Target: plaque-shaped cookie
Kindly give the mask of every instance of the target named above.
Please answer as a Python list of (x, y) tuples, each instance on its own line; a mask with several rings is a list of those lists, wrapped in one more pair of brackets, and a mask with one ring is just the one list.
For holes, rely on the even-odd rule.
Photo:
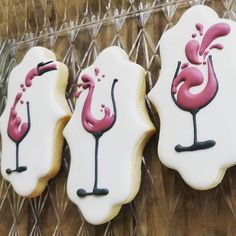
[(57, 61), (55, 55), (50, 50), (40, 47), (34, 47), (27, 52), (21, 63), (14, 68), (10, 74), (8, 86), (7, 103), (4, 111), (0, 119), (0, 128), (2, 140), (1, 172), (4, 178), (11, 183), (16, 192), (20, 195), (30, 197), (34, 197), (40, 194), (44, 189), (48, 180), (54, 176), (58, 171), (60, 166), (63, 141), (62, 130), (70, 116), (65, 97), (65, 90), (67, 85), (68, 71), (67, 67), (63, 64)]
[(81, 72), (79, 77), (78, 82), (76, 107), (71, 119), (66, 127), (64, 131), (64, 135), (69, 145), (71, 154), (71, 161), (67, 186), (67, 190), (69, 197), (80, 209), (83, 215), (87, 221), (93, 224), (101, 224), (113, 218), (119, 211), (122, 205), (132, 200), (139, 189), (141, 169), (141, 157), (144, 146), (153, 131), (153, 127), (147, 115), (145, 107), (145, 80), (144, 76), (145, 72), (142, 67), (134, 63), (130, 62), (126, 53), (118, 47), (110, 47), (101, 52), (93, 64)]
[(230, 20), (220, 19), (214, 11), (208, 7), (204, 6), (194, 6), (185, 12), (179, 22), (171, 29), (166, 32), (163, 36), (160, 43), (161, 63), (161, 69), (160, 76), (155, 86), (148, 96), (157, 109), (160, 117), (160, 135), (158, 147), (158, 151), (160, 159), (165, 165), (178, 171), (186, 182), (194, 188), (202, 190), (211, 188), (217, 185), (222, 179), (227, 168), (236, 163), (236, 150), (235, 146), (236, 140), (236, 107), (234, 104), (236, 100), (236, 95), (235, 91), (236, 83), (236, 72), (235, 63), (236, 49), (235, 45), (236, 37), (236, 24)]

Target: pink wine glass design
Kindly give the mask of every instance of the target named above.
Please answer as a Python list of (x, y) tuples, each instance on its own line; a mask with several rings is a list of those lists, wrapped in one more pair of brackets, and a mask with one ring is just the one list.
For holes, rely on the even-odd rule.
[[(185, 47), (185, 52), (188, 62), (183, 63), (181, 67), (181, 61), (179, 61), (177, 67), (171, 87), (171, 92), (172, 98), (175, 103), (179, 108), (183, 110), (191, 113), (193, 120), (193, 132), (194, 130), (193, 144), (189, 146), (176, 145), (175, 149), (177, 152), (190, 151), (194, 151), (198, 150), (205, 149), (215, 146), (216, 142), (214, 140), (198, 141), (197, 136), (197, 125), (196, 116), (198, 112), (209, 104), (215, 97), (218, 91), (218, 87), (219, 87), (215, 71), (213, 66), (213, 62), (212, 57), (209, 53), (211, 49), (223, 50), (223, 44), (211, 44), (214, 40), (220, 37), (224, 37), (230, 33), (230, 26), (225, 23), (219, 23), (212, 25), (203, 36), (204, 27), (201, 23), (196, 23), (196, 29), (198, 30), (200, 38), (203, 37), (201, 44), (195, 39), (197, 35), (196, 33), (191, 34), (193, 39), (188, 42)], [(208, 77), (206, 85), (200, 92), (196, 93), (191, 93), (190, 89), (194, 87), (202, 85), (204, 81), (204, 76), (201, 71), (197, 66), (202, 64), (207, 66)], [(200, 55), (203, 60), (198, 59)], [(180, 68), (183, 70), (179, 73)], [(189, 65), (191, 62), (192, 66)]]
[[(99, 141), (103, 134), (112, 128), (116, 121), (117, 114), (114, 93), (115, 84), (116, 84), (118, 80), (114, 79), (112, 84), (111, 91), (111, 96), (113, 107), (114, 114), (111, 114), (110, 108), (102, 104), (104, 111), (104, 115), (102, 119), (97, 119), (92, 115), (91, 110), (91, 105), (93, 97), (93, 93), (95, 88), (95, 83), (93, 79), (89, 75), (85, 74), (81, 77), (83, 82), (81, 85), (83, 89), (89, 89), (88, 94), (85, 101), (82, 112), (82, 122), (84, 129), (88, 132), (92, 134), (95, 140), (95, 169), (94, 186), (92, 192), (87, 192), (85, 189), (81, 188), (77, 190), (77, 195), (80, 197), (84, 197), (90, 195), (95, 195), (100, 196), (109, 194), (109, 190), (105, 188), (98, 188), (98, 157), (99, 145)], [(97, 76), (99, 70), (100, 69), (96, 68), (95, 73)], [(82, 91), (76, 96), (78, 97)], [(100, 81), (100, 79), (97, 80)]]
[[(9, 169), (11, 168), (6, 169), (6, 174), (10, 174), (14, 172), (18, 172), (19, 173), (27, 170), (27, 166), (21, 166), (19, 163), (19, 148), (20, 144), (24, 139), (27, 135), (30, 130), (31, 126), (30, 105), (29, 101), (26, 102), (27, 116), (27, 122), (22, 123), (22, 119), (17, 113), (17, 109), (16, 109), (19, 104), (19, 102), (23, 105), (24, 101), (20, 99), (22, 98), (23, 94), (22, 92), (18, 92), (15, 98), (13, 105), (10, 110), (10, 113), (8, 121), (7, 133), (9, 137), (16, 145), (16, 168), (14, 169)], [(28, 73), (25, 80), (25, 84), (21, 84), (21, 88), (24, 93), (26, 91), (26, 87), (29, 87), (28, 88), (32, 86), (32, 81), (36, 76), (40, 76), (49, 71), (55, 70), (57, 69), (55, 64), (50, 64), (53, 62), (51, 61), (44, 63), (42, 62), (38, 64), (36, 68), (31, 69)]]

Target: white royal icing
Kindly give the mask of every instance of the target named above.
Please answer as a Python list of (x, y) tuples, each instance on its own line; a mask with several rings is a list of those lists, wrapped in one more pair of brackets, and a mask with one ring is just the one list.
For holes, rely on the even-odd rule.
[[(171, 29), (166, 32), (163, 36), (160, 43), (161, 62), (162, 68), (157, 83), (148, 96), (158, 111), (160, 118), (160, 135), (158, 147), (159, 157), (163, 164), (178, 171), (186, 182), (191, 186), (196, 189), (202, 190), (211, 188), (217, 185), (222, 179), (227, 168), (236, 163), (236, 150), (235, 146), (236, 138), (236, 107), (234, 104), (236, 100), (236, 94), (235, 90), (236, 86), (236, 72), (235, 61), (236, 49), (235, 45), (236, 39), (236, 26), (234, 22), (224, 19), (220, 19), (214, 11), (208, 7), (199, 5), (191, 8), (185, 12), (179, 22)], [(197, 133), (198, 142), (207, 141), (205, 149), (199, 149), (192, 151), (181, 151), (182, 147), (192, 146), (194, 133), (193, 126), (193, 117), (190, 111), (191, 106), (196, 108), (198, 105), (199, 109), (196, 115)], [(190, 65), (182, 69), (180, 67), (176, 79), (185, 79), (181, 82), (171, 85), (176, 72), (178, 61), (180, 61), (182, 66), (186, 61)], [(199, 86), (193, 87), (186, 84), (199, 77), (199, 74), (203, 76), (204, 82)], [(192, 40), (199, 42), (200, 48), (199, 50), (196, 42), (187, 44)], [(175, 149), (176, 145), (182, 145), (178, 153)], [(182, 106), (185, 110), (177, 106), (178, 102)], [(209, 69), (213, 64), (214, 71)], [(187, 90), (188, 85), (190, 87), (189, 94)], [(206, 54), (204, 60), (203, 50)], [(218, 82), (218, 91), (217, 88), (216, 77)], [(170, 94), (176, 89), (175, 94)], [(201, 64), (197, 64), (197, 58)], [(196, 68), (188, 70), (189, 67)], [(216, 38), (211, 42), (212, 37)], [(201, 36), (201, 26), (203, 31)], [(207, 64), (202, 64), (203, 60)], [(211, 79), (211, 84), (207, 82)], [(176, 84), (177, 88), (173, 88)], [(215, 45), (213, 49), (210, 48)], [(208, 69), (208, 62), (210, 66)]]
[[(67, 83), (68, 73), (68, 69), (64, 64), (57, 62), (54, 53), (43, 47), (34, 47), (28, 51), (20, 64), (13, 69), (10, 75), (8, 87), (8, 96), (5, 109), (0, 119), (0, 128), (2, 140), (1, 172), (4, 178), (11, 183), (16, 192), (20, 195), (24, 196), (33, 197), (38, 195), (42, 192), (46, 185), (48, 180), (54, 176), (58, 171), (60, 166), (60, 153), (62, 149), (63, 141), (61, 121), (68, 118), (70, 113), (67, 107), (65, 96), (64, 96)], [(17, 142), (18, 144), (18, 167), (17, 164)], [(15, 112), (18, 116), (9, 117)], [(37, 68), (38, 63), (48, 63), (49, 64), (42, 64)], [(27, 110), (27, 101), (29, 105), (29, 110)]]
[[(80, 209), (83, 215), (87, 221), (93, 224), (101, 224), (113, 218), (119, 211), (122, 205), (132, 200), (138, 191), (140, 180), (141, 157), (144, 144), (153, 131), (153, 127), (145, 113), (145, 86), (144, 69), (140, 66), (134, 63), (130, 62), (126, 53), (118, 47), (109, 47), (100, 53), (100, 54), (92, 65), (81, 72), (78, 81), (79, 85), (75, 110), (71, 119), (64, 130), (64, 135), (69, 145), (71, 154), (71, 161), (68, 179), (67, 188), (68, 196)], [(91, 133), (95, 130), (103, 130), (99, 142), (97, 160), (98, 160), (97, 171), (97, 185), (95, 190), (95, 137), (98, 133)], [(91, 104), (83, 112), (83, 107), (90, 95), (92, 95)], [(110, 109), (110, 115), (99, 124), (104, 117), (104, 110)], [(88, 127), (89, 133), (85, 128), (82, 119), (82, 115), (86, 116), (84, 120)], [(112, 85), (116, 112), (112, 100)], [(103, 124), (108, 130), (104, 130)]]

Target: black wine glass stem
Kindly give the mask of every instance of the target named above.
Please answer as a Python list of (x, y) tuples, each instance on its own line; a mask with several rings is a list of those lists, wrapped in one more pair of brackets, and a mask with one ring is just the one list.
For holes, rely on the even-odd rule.
[(20, 143), (16, 142), (16, 170), (19, 166), (19, 144)]
[(97, 189), (98, 175), (98, 155), (99, 141), (100, 137), (99, 136), (95, 136), (95, 173), (94, 184), (94, 188), (93, 188), (94, 190)]
[(196, 117), (198, 110), (196, 111), (191, 112), (192, 114), (193, 121), (194, 135), (194, 143), (198, 142), (197, 141), (197, 124)]

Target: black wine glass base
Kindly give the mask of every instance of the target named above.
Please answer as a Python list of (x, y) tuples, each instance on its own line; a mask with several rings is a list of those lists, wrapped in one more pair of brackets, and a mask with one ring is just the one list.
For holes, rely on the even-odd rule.
[(85, 197), (89, 195), (102, 196), (107, 195), (109, 192), (109, 190), (104, 188), (97, 188), (93, 189), (93, 191), (92, 192), (88, 192), (84, 189), (80, 188), (82, 189), (78, 189), (77, 191), (77, 195), (80, 197)]
[(205, 149), (215, 146), (216, 142), (213, 140), (206, 140), (208, 141), (197, 142), (199, 141), (194, 142), (194, 144), (190, 146), (186, 146), (186, 147), (179, 145), (176, 146), (175, 149), (177, 152), (192, 151), (202, 150)]
[(13, 169), (13, 170), (8, 168), (7, 170), (6, 168), (6, 173), (9, 174), (13, 173), (14, 172), (20, 173), (27, 170), (27, 167), (25, 166), (20, 166), (15, 169)]

